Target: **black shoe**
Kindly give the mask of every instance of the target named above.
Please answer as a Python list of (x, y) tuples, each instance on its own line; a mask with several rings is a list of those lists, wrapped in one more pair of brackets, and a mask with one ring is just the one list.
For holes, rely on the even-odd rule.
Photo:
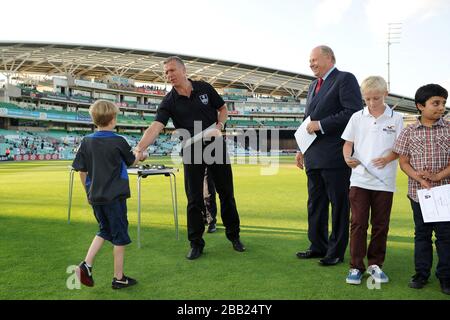
[(75, 269), (77, 277), (83, 285), (90, 287), (94, 287), (94, 281), (92, 275), (92, 268), (88, 267), (85, 261), (84, 261), (79, 264), (79, 266)]
[(232, 243), (233, 249), (239, 252), (244, 252), (246, 249), (242, 242), (238, 239), (236, 239), (232, 241)]
[(411, 279), (409, 283), (409, 288), (420, 289), (422, 288), (427, 284), (428, 280), (429, 279), (420, 274), (416, 273)]
[(137, 282), (136, 280), (131, 278), (124, 275), (123, 276), (121, 280), (120, 278), (120, 280), (114, 277), (112, 283), (112, 288), (115, 289), (119, 289), (129, 287), (137, 284)]
[(194, 246), (193, 248), (192, 246), (187, 256), (186, 257), (187, 259), (192, 260), (199, 258), (202, 254), (203, 250), (203, 247)]
[(337, 263), (342, 263), (344, 259), (342, 258), (324, 257), (324, 258), (319, 260), (319, 263), (323, 266), (331, 266), (339, 264)]
[(210, 224), (209, 225), (207, 231), (207, 233), (212, 233), (216, 232), (217, 228), (216, 230), (216, 224), (212, 223)]
[(324, 254), (319, 253), (308, 249), (308, 250), (302, 252), (302, 251), (297, 252), (296, 255), (298, 258), (303, 259), (320, 258), (322, 258), (326, 255)]
[(450, 278), (441, 278), (443, 279), (438, 279), (440, 280), (440, 284), (442, 292), (445, 294), (450, 295)]

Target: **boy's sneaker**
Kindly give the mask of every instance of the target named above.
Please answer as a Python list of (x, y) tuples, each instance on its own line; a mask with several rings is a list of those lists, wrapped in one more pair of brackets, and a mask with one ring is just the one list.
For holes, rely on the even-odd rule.
[(375, 281), (377, 283), (387, 283), (389, 282), (389, 278), (387, 276), (381, 269), (378, 265), (372, 265), (368, 267), (367, 272)]
[(362, 272), (360, 270), (351, 268), (353, 269), (350, 269), (346, 279), (346, 283), (350, 284), (354, 284), (358, 285), (361, 284), (361, 280), (363, 276)]
[(124, 275), (123, 276), (121, 280), (120, 278), (120, 280), (114, 277), (112, 283), (112, 288), (115, 289), (119, 289), (129, 287), (134, 285), (138, 283), (137, 282), (136, 280), (131, 278)]
[(88, 267), (85, 261), (83, 261), (75, 269), (77, 277), (82, 284), (89, 287), (93, 287), (94, 285), (94, 281), (92, 275), (92, 267)]
[(427, 284), (428, 280), (427, 278), (420, 274), (416, 273), (411, 279), (409, 283), (409, 287), (412, 288), (416, 289), (420, 289), (422, 288)]

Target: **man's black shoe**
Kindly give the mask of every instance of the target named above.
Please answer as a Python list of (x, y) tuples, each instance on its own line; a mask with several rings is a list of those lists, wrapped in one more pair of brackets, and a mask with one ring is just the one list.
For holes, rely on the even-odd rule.
[(339, 263), (343, 262), (343, 258), (336, 258), (328, 257), (324, 257), (324, 258), (319, 260), (319, 263), (323, 266), (330, 266), (337, 265)]
[(186, 257), (187, 259), (192, 260), (199, 258), (202, 254), (203, 250), (203, 247), (201, 247), (195, 246), (191, 248), (187, 256)]
[(233, 249), (239, 252), (244, 252), (246, 249), (242, 242), (238, 239), (236, 239), (232, 241)]
[(216, 230), (216, 224), (212, 223), (208, 225), (207, 233), (212, 233), (216, 232), (217, 228)]
[(420, 289), (422, 288), (427, 284), (428, 280), (427, 278), (420, 274), (416, 273), (411, 279), (409, 283), (409, 287), (412, 288), (416, 289)]
[(440, 283), (442, 292), (448, 295), (450, 295), (450, 278), (443, 278), (438, 280), (440, 280)]
[(326, 255), (316, 252), (315, 252), (311, 250), (307, 250), (305, 251), (300, 251), (296, 253), (296, 256), (301, 259), (322, 258)]

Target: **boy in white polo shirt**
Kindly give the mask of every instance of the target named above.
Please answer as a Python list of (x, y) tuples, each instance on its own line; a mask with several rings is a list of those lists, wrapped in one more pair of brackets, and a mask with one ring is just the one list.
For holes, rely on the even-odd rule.
[[(350, 284), (360, 284), (365, 269), (364, 260), (367, 254), (368, 266), (367, 272), (379, 283), (386, 283), (390, 280), (381, 269), (384, 262), (386, 251), (386, 246), (393, 195), (395, 188), (398, 155), (392, 152), (393, 146), (403, 127), (403, 120), (401, 115), (393, 111), (384, 101), (388, 94), (386, 81), (381, 77), (377, 76), (370, 76), (361, 83), (361, 92), (366, 104), (364, 109), (353, 114), (345, 130), (342, 135), (342, 139), (346, 140), (343, 149), (344, 158), (348, 166), (352, 168), (351, 185), (349, 195), (351, 210), (350, 254), (351, 255), (350, 268), (346, 281)], [(369, 247), (367, 249), (367, 233), (370, 211), (372, 231)]]

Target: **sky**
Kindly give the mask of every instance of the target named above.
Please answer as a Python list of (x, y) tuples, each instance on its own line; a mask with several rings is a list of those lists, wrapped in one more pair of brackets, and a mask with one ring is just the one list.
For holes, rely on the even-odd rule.
[(438, 83), (450, 91), (450, 0), (214, 0), (174, 0), (170, 1), (136, 0), (80, 0), (74, 1), (24, 0), (2, 2), (2, 27), (0, 31), (0, 41), (44, 42), (107, 46), (155, 51), (204, 57), (267, 67), (310, 75), (309, 56), (312, 49), (320, 44), (328, 45), (334, 50), (337, 60), (336, 67), (341, 70), (352, 72), (360, 82), (369, 75), (381, 75), (387, 80), (387, 36), (389, 23), (401, 23), (400, 40), (390, 46), (390, 92), (413, 98), (417, 88), (428, 83)]

